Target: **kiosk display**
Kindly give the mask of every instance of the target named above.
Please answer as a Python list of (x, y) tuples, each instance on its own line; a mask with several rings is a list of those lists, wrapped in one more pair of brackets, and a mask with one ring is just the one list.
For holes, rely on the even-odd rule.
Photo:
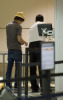
[(52, 24), (50, 23), (46, 23), (42, 24), (38, 24), (38, 30), (39, 36), (43, 36), (44, 34), (44, 36), (48, 35), (52, 35), (52, 31), (53, 33), (52, 28)]
[(54, 64), (55, 58), (55, 47), (54, 42), (42, 42), (41, 45), (41, 69), (43, 70), (47, 70), (54, 69), (54, 65), (56, 64)]

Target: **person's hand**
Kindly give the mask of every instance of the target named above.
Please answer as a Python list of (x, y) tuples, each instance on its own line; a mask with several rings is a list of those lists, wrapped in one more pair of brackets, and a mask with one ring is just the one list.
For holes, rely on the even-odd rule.
[(25, 42), (25, 45), (28, 46), (28, 44), (29, 43)]

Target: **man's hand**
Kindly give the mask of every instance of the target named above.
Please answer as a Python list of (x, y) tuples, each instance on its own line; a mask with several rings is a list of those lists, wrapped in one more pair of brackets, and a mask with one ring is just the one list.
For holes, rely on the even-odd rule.
[(28, 43), (24, 40), (23, 40), (22, 36), (18, 35), (17, 39), (18, 37), (18, 42), (22, 43), (21, 44), (21, 45), (25, 44), (27, 47)]
[(25, 45), (28, 46), (28, 44), (29, 43), (25, 42)]

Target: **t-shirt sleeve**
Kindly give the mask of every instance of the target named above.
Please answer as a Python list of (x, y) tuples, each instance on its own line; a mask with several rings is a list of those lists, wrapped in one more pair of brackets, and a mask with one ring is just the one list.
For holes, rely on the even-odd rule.
[(22, 27), (20, 26), (18, 27), (17, 28), (17, 35), (21, 35), (22, 31)]

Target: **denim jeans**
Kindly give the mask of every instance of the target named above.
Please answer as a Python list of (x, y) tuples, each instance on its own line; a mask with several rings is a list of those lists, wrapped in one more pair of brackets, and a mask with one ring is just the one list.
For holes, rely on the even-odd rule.
[[(22, 51), (20, 50), (14, 50), (10, 49), (12, 50), (8, 50), (8, 62), (6, 75), (6, 79), (10, 79), (11, 77), (12, 70), (14, 61), (15, 61), (15, 79), (17, 76), (17, 64), (18, 62), (22, 62)], [(6, 85), (10, 87), (11, 87), (11, 83), (9, 82), (7, 82)], [(17, 82), (15, 82), (15, 87), (17, 87)]]

